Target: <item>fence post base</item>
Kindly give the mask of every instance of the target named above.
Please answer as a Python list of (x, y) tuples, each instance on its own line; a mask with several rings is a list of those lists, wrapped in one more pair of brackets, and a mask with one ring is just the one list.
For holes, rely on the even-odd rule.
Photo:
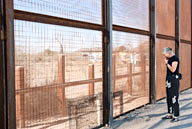
[[(16, 97), (16, 123), (17, 127), (19, 127), (24, 128), (25, 126), (25, 110), (24, 106), (25, 106), (24, 104), (25, 98), (24, 94), (17, 94)], [(16, 69), (15, 79), (16, 89), (16, 90), (20, 90), (24, 89), (24, 67), (22, 66), (16, 66), (15, 70)]]
[(66, 110), (68, 110), (67, 105), (65, 93), (65, 88), (66, 87), (62, 86), (65, 82), (65, 55), (62, 54), (58, 56), (58, 82), (61, 86), (60, 85), (58, 89), (57, 90), (58, 100), (59, 100), (58, 104), (58, 108), (59, 112), (63, 114), (63, 116), (67, 116), (68, 115), (68, 111)]

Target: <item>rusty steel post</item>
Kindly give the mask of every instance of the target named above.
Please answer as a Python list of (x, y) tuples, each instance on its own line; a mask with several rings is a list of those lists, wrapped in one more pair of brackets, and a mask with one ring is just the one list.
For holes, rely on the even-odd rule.
[(128, 69), (128, 94), (132, 95), (132, 63), (128, 63), (127, 69), (128, 67), (127, 71)]
[(0, 0), (0, 108), (1, 106), (0, 111), (1, 116), (0, 119), (0, 128), (3, 129), (7, 129), (7, 124), (6, 126), (7, 120), (7, 104), (6, 100), (7, 98), (6, 93), (7, 95), (6, 90), (6, 86), (7, 88), (6, 81), (6, 56), (5, 49), (6, 51), (5, 46), (6, 46), (5, 37), (5, 27), (6, 29), (5, 20), (5, 11), (4, 0)]
[(61, 55), (63, 54), (59, 55), (58, 60), (58, 75), (59, 73), (58, 78), (58, 82), (61, 84), (65, 83), (65, 55)]
[[(190, 1), (191, 3), (191, 17), (190, 15), (191, 19), (191, 74), (192, 72), (192, 0)], [(191, 84), (190, 82), (192, 88), (192, 74), (191, 76)]]
[(142, 72), (141, 76), (142, 74), (142, 79), (140, 80), (142, 80), (141, 84), (142, 88), (141, 89), (144, 93), (145, 95), (145, 82), (146, 76), (145, 78), (146, 74), (146, 62), (145, 58), (146, 60), (145, 55), (142, 55), (142, 59), (141, 60), (142, 64), (141, 68), (142, 66)]
[(156, 35), (156, 0), (150, 0), (150, 103), (156, 103), (156, 73), (155, 58), (155, 51)]
[(180, 38), (180, 0), (175, 0), (175, 40), (176, 38), (175, 43), (175, 52), (177, 57), (179, 57), (179, 52)]
[[(25, 99), (25, 95), (23, 94), (17, 94), (16, 97), (16, 117), (17, 127), (19, 127), (24, 128), (25, 126), (25, 103), (24, 105), (25, 101), (24, 103)], [(16, 66), (15, 78), (16, 90), (23, 90), (24, 88), (24, 67), (22, 66)]]
[[(58, 104), (58, 108), (59, 112), (63, 114), (65, 117), (67, 114), (67, 106), (65, 94), (65, 87), (63, 86), (61, 87), (59, 87), (57, 91), (58, 99), (59, 100)], [(58, 56), (58, 83), (61, 85), (65, 83), (65, 55), (62, 54)]]
[(6, 26), (5, 31), (6, 50), (6, 86), (7, 100), (6, 98), (7, 104), (7, 129), (15, 129), (16, 127), (16, 111), (15, 94), (15, 56), (15, 52), (14, 47), (15, 49), (14, 36), (14, 13), (13, 4), (13, 0), (4, 0), (4, 4), (5, 8), (4, 10), (5, 14), (5, 22)]
[(113, 61), (112, 65), (113, 73), (113, 90), (115, 93), (116, 89), (116, 55), (113, 55), (112, 59)]
[[(89, 80), (93, 80), (94, 78), (94, 64), (89, 64), (88, 70), (89, 74), (88, 72), (89, 76)], [(89, 85), (89, 93), (90, 97), (92, 95), (94, 95), (94, 82), (91, 82)]]
[(103, 17), (102, 22), (104, 27), (103, 36), (103, 74), (103, 124), (106, 125), (111, 126), (111, 125), (113, 121), (113, 89), (112, 72), (112, 1), (110, 0), (102, 0), (102, 15), (103, 13), (102, 19)]

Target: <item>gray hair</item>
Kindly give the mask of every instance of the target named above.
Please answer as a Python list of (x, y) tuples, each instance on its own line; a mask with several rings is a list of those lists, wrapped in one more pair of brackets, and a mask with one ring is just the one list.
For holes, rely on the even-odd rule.
[(162, 54), (169, 53), (170, 54), (174, 54), (174, 51), (173, 53), (172, 48), (167, 47), (163, 49)]

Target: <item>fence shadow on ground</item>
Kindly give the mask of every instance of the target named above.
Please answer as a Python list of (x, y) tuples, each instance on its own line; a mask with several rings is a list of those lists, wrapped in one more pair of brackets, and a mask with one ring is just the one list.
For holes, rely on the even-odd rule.
[(186, 123), (188, 124), (184, 124), (176, 126), (174, 126), (166, 129), (185, 129), (190, 127), (191, 129), (192, 127), (192, 123)]
[[(176, 128), (180, 129), (183, 128), (192, 127), (192, 123), (187, 123), (189, 124), (183, 124), (176, 126), (171, 127), (167, 129), (178, 129)], [(192, 102), (188, 102), (188, 103), (181, 107), (180, 109), (181, 111), (183, 110), (187, 111), (185, 110), (191, 110), (191, 107), (189, 107), (192, 103)], [(180, 121), (182, 121), (187, 120), (192, 118), (192, 114), (190, 114), (188, 115), (180, 116)], [(164, 120), (161, 120), (159, 121), (150, 127), (149, 129), (155, 129), (156, 128), (164, 122)]]
[[(155, 114), (152, 114), (148, 113), (150, 114), (140, 116), (142, 112), (143, 111), (135, 113), (134, 112), (126, 115), (127, 116), (120, 117), (119, 119), (115, 120), (113, 124), (112, 123), (112, 128), (115, 129), (117, 129), (124, 124), (128, 122), (130, 122), (135, 119), (138, 118), (142, 118), (149, 117), (149, 119), (156, 117), (160, 117), (164, 116), (167, 112), (163, 112)], [(180, 125), (176, 125), (172, 127), (168, 127), (167, 129), (177, 129), (188, 128), (192, 128), (192, 123), (188, 123), (182, 124), (182, 121), (186, 121), (187, 120), (192, 119), (192, 114), (182, 115), (181, 113), (180, 120), (181, 124)], [(181, 112), (188, 110), (191, 110), (192, 108), (192, 102), (189, 100), (192, 100), (191, 98), (184, 98), (179, 100), (181, 101), (179, 102), (185, 102), (186, 104), (180, 107)], [(152, 125), (147, 129), (155, 129), (159, 127), (165, 122), (167, 122), (163, 120), (159, 120), (159, 121)], [(159, 101), (161, 102), (158, 102), (158, 104), (165, 104), (167, 103), (163, 101)], [(189, 92), (186, 92), (182, 93), (182, 95), (187, 94), (189, 94)], [(154, 108), (153, 106), (152, 108)]]

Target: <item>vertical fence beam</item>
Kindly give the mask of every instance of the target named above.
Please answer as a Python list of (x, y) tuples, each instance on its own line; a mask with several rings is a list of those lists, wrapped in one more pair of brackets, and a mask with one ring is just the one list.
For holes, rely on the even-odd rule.
[(128, 94), (131, 95), (132, 95), (132, 63), (128, 63), (127, 70), (128, 68), (128, 84), (127, 82), (128, 86)]
[(113, 82), (113, 90), (115, 93), (116, 89), (116, 56), (115, 53), (112, 57), (113, 62), (112, 60), (113, 64), (112, 62), (112, 70), (113, 76), (112, 74)]
[(3, 129), (7, 129), (6, 122), (7, 122), (6, 118), (7, 120), (6, 111), (7, 113), (6, 107), (7, 109), (6, 104), (6, 81), (5, 64), (6, 64), (5, 61), (5, 36), (4, 38), (5, 34), (5, 17), (4, 0), (0, 0), (0, 108), (1, 106), (0, 111), (1, 116), (0, 119), (0, 128)]
[(180, 37), (180, 0), (175, 0), (175, 40), (176, 38), (175, 43), (175, 52), (177, 57), (179, 57), (179, 51)]
[(111, 126), (113, 119), (113, 100), (112, 75), (112, 0), (103, 0), (103, 20), (103, 24), (105, 28), (105, 30), (103, 33), (103, 124)]
[[(24, 96), (25, 98), (24, 94), (20, 94), (16, 95), (16, 107), (17, 105), (16, 115), (17, 127), (24, 128), (25, 126), (25, 114), (24, 109), (25, 111), (24, 106), (25, 106), (24, 103), (25, 99)], [(24, 88), (24, 67), (22, 66), (18, 66), (14, 69), (16, 69), (15, 74), (16, 72), (15, 76), (16, 80), (15, 78), (16, 90), (23, 90)]]
[[(192, 0), (191, 1), (191, 74), (192, 72)], [(191, 75), (191, 84), (190, 82), (192, 88), (192, 73)]]
[(146, 59), (145, 55), (142, 55), (142, 60), (141, 58), (142, 66), (142, 81), (141, 84), (142, 82), (141, 86), (142, 84), (141, 92), (142, 90), (145, 96), (145, 88), (146, 74)]
[(5, 19), (6, 27), (5, 32), (6, 30), (6, 37), (5, 35), (6, 41), (6, 82), (7, 88), (6, 86), (7, 98), (7, 117), (8, 115), (7, 128), (10, 129), (15, 129), (16, 127), (16, 112), (15, 95), (15, 62), (14, 52), (15, 54), (14, 47), (14, 17), (13, 4), (13, 0), (5, 0)]
[[(94, 73), (95, 75), (94, 68), (94, 64), (89, 64), (88, 71), (89, 76), (89, 80), (93, 80), (94, 78)], [(94, 94), (94, 82), (91, 82), (89, 85), (89, 96), (95, 95)]]
[(156, 34), (156, 0), (150, 0), (150, 102), (154, 104), (156, 101), (156, 83), (155, 85), (156, 81), (156, 72), (155, 57), (155, 50)]
[[(59, 101), (58, 104), (58, 108), (59, 112), (63, 114), (65, 117), (67, 114), (67, 106), (65, 94), (65, 87), (63, 86), (61, 87), (59, 87), (57, 93)], [(58, 83), (61, 84), (61, 85), (65, 83), (65, 55), (62, 54), (58, 56)]]

